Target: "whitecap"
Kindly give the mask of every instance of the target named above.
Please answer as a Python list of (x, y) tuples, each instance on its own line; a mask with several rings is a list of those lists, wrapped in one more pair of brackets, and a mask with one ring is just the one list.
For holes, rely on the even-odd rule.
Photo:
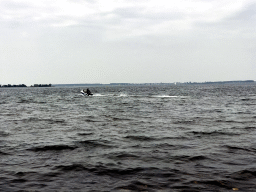
[(98, 93), (97, 94), (93, 94), (93, 96), (99, 97), (106, 96)]
[(166, 98), (175, 98), (179, 96), (175, 96), (165, 95), (158, 95), (153, 97)]
[(118, 96), (121, 97), (127, 97), (127, 94), (123, 93), (122, 93)]

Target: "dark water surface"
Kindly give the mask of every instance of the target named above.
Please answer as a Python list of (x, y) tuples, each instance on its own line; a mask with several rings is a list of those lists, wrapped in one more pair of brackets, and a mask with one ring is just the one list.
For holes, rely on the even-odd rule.
[(189, 86), (159, 86), (91, 87), (94, 97), (85, 97), (80, 94), (80, 90), (86, 87), (38, 88), (0, 88), (0, 159), (0, 191), (120, 191), (124, 192), (135, 191), (178, 191), (256, 191), (256, 85), (207, 85), (199, 86), (191, 85)]

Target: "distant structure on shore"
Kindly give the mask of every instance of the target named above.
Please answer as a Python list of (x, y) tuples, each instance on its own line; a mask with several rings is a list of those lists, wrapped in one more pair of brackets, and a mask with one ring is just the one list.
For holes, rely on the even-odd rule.
[(31, 87), (51, 87), (53, 85), (49, 84), (33, 84), (35, 85), (31, 85)]
[(223, 81), (207, 82), (194, 82), (178, 83), (178, 82), (174, 84), (179, 85), (189, 84), (194, 85), (192, 84), (196, 85), (209, 84), (246, 84), (255, 83), (255, 81), (253, 80), (247, 80), (241, 81), (237, 80), (239, 81)]
[[(14, 85), (9, 84), (7, 85), (0, 85), (1, 89), (3, 86), (3, 88), (18, 87), (28, 87), (24, 84)], [(52, 85), (50, 84), (35, 84), (33, 85), (29, 86), (31, 87), (52, 87)]]

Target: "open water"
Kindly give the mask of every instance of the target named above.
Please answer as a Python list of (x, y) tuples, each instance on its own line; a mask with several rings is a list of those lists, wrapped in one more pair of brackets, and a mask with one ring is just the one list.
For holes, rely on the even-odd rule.
[(80, 95), (80, 90), (87, 87), (18, 88), (0, 88), (0, 191), (118, 191), (122, 192), (137, 191), (159, 192), (236, 191), (256, 191), (256, 85), (199, 85), (177, 86), (129, 86), (89, 87), (94, 94), (93, 98)]

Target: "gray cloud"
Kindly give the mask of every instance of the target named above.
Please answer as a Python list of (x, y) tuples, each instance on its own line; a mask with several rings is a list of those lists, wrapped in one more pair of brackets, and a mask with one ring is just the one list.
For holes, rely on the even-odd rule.
[(1, 2), (0, 0), (0, 5), (2, 10), (14, 11), (18, 9), (20, 10), (21, 9), (26, 10), (32, 8), (32, 6), (28, 3), (24, 2), (20, 2), (9, 0), (2, 0)]
[(22, 83), (30, 84), (37, 83), (90, 83), (129, 82), (133, 83), (140, 82), (210, 81), (244, 79), (255, 79), (255, 65), (254, 65), (256, 45), (255, 28), (255, 16), (256, 6), (250, 0), (241, 2), (225, 1), (186, 1), (185, 5), (183, 1), (108, 1), (79, 0), (59, 1), (27, 1), (0, 1), (0, 22), (1, 26), (0, 47), (1, 69), (5, 70), (4, 74), (0, 74), (0, 83), (11, 83), (15, 84)]

